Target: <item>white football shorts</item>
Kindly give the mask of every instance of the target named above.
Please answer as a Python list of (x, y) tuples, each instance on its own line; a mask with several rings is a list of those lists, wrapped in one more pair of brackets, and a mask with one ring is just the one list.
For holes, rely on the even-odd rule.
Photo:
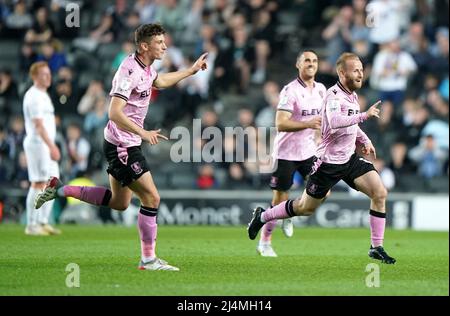
[(46, 182), (50, 176), (54, 176), (59, 177), (60, 175), (58, 162), (51, 159), (49, 150), (48, 146), (44, 143), (38, 143), (26, 140), (25, 138), (24, 145), (24, 151), (27, 159), (28, 173), (28, 178), (30, 182)]

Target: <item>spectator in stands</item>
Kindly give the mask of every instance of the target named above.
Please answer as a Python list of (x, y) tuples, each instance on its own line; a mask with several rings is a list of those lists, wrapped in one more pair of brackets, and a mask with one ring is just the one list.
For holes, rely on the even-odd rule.
[(27, 73), (30, 67), (37, 59), (37, 55), (31, 44), (27, 43), (23, 43), (21, 47), (19, 58), (19, 68), (22, 75)]
[(228, 171), (226, 181), (225, 188), (231, 190), (236, 190), (251, 189), (252, 187), (252, 182), (251, 178), (247, 175), (245, 170), (241, 164), (237, 163), (231, 163), (228, 169)]
[(134, 12), (138, 13), (139, 21), (140, 24), (146, 24), (155, 22), (155, 15), (158, 4), (154, 1), (150, 0), (137, 0), (134, 6)]
[(279, 100), (280, 86), (274, 81), (267, 81), (263, 87), (263, 96), (259, 102), (262, 104), (258, 106), (257, 113), (255, 120), (256, 126), (269, 128), (275, 126), (275, 116), (276, 110)]
[[(213, 64), (214, 62), (214, 55), (212, 59), (211, 59), (208, 51), (208, 58), (207, 62), (208, 68), (204, 71), (194, 76), (187, 78), (183, 81), (179, 83), (179, 86), (182, 90), (182, 109), (179, 109), (184, 113), (188, 113), (190, 119), (196, 117), (197, 109), (200, 105), (208, 100), (209, 94), (209, 84), (211, 75), (214, 70)], [(189, 56), (191, 57), (186, 58), (184, 64), (192, 64), (195, 60), (194, 56)]]
[(440, 94), (438, 90), (433, 90), (428, 93), (426, 97), (427, 97), (425, 101), (427, 106), (429, 106), (432, 111), (432, 115), (437, 118), (448, 121), (449, 117), (449, 106), (448, 101), (445, 101)]
[(351, 26), (352, 20), (353, 10), (351, 6), (344, 6), (335, 13), (330, 24), (326, 27), (322, 33), (322, 37), (326, 42), (327, 51), (329, 54), (327, 61), (329, 64), (334, 65), (339, 57), (344, 51), (348, 51), (351, 44)]
[(198, 175), (196, 181), (196, 187), (199, 189), (203, 189), (203, 190), (216, 188), (218, 185), (217, 181), (214, 174), (214, 168), (212, 164), (204, 164), (199, 168), (198, 173)]
[(79, 100), (78, 89), (74, 86), (72, 82), (68, 80), (61, 79), (56, 82), (53, 88), (51, 94), (52, 101), (54, 105), (55, 109), (55, 113), (60, 114), (63, 119), (79, 118), (79, 115), (77, 113), (77, 108)]
[(398, 141), (392, 145), (390, 149), (390, 158), (391, 162), (389, 165), (390, 168), (394, 173), (397, 178), (403, 174), (407, 174), (413, 172), (413, 167), (410, 161), (407, 156), (408, 150), (407, 144), (401, 141)]
[(370, 56), (371, 50), (372, 49), (370, 41), (370, 31), (366, 24), (366, 16), (364, 12), (360, 13), (354, 14), (353, 18), (353, 22), (350, 30), (351, 42), (351, 50), (356, 54), (362, 59), (364, 63), (367, 63)]
[(366, 8), (370, 30), (370, 38), (371, 42), (380, 45), (390, 42), (398, 38), (400, 34), (401, 24), (400, 14), (402, 2), (401, 1), (395, 0), (374, 0), (369, 3)]
[(23, 141), (26, 135), (25, 131), (24, 120), (22, 115), (18, 115), (11, 118), (9, 124), (9, 129), (8, 133), (7, 138), (10, 148), (10, 158), (15, 162), (18, 158), (19, 153), (22, 149), (23, 145)]
[(1, 35), (2, 31), (4, 25), (4, 22), (6, 19), (11, 13), (7, 4), (3, 1), (1, 2), (0, 3), (0, 33)]
[(9, 181), (11, 181), (13, 168), (14, 168), (14, 162), (10, 158), (10, 145), (7, 139), (7, 135), (6, 131), (2, 125), (0, 125), (0, 185), (7, 184), (5, 185), (10, 185)]
[(446, 100), (447, 103), (449, 100), (449, 76), (447, 75), (446, 77), (441, 83), (439, 87), (439, 91), (440, 95)]
[(431, 48), (431, 52), (433, 57), (430, 61), (431, 65), (430, 66), (430, 71), (436, 74), (441, 78), (442, 78), (448, 75), (449, 61), (449, 32), (448, 27), (442, 27), (437, 30), (435, 37), (437, 43)]
[(140, 16), (141, 12), (139, 11), (133, 11), (129, 12), (125, 19), (123, 24), (123, 28), (120, 32), (120, 34), (118, 40), (122, 42), (128, 40), (132, 40), (134, 35), (134, 30), (141, 24), (140, 20)]
[(214, 62), (214, 71), (212, 77), (211, 88), (211, 92), (213, 96), (217, 97), (222, 91), (227, 93), (234, 82), (234, 75), (235, 73), (233, 63), (233, 57), (232, 52), (230, 48), (221, 48), (217, 42), (210, 43), (217, 47), (217, 51), (216, 56)]
[(13, 181), (13, 185), (22, 189), (27, 190), (29, 189), (30, 183), (28, 180), (28, 170), (26, 156), (23, 150), (21, 150), (18, 156), (18, 157), (15, 168), (14, 169)]
[(226, 23), (230, 21), (237, 8), (237, 3), (233, 1), (223, 0), (217, 0), (213, 2), (211, 10), (207, 12), (206, 17), (204, 14), (204, 17), (208, 23), (212, 24), (219, 33), (224, 34), (226, 27)]
[(448, 122), (442, 120), (436, 119), (432, 119), (426, 123), (421, 132), (422, 137), (429, 135), (433, 136), (434, 140), (438, 146), (440, 148), (448, 151), (449, 147), (449, 126)]
[[(206, 128), (211, 127), (218, 128), (222, 131), (223, 131), (223, 127), (221, 121), (220, 123), (219, 117), (216, 112), (212, 109), (208, 108), (205, 108), (201, 114), (201, 132), (203, 133)], [(205, 139), (203, 141), (207, 141), (210, 139)]]
[(122, 43), (122, 48), (120, 52), (115, 56), (111, 66), (111, 69), (114, 73), (118, 69), (122, 61), (129, 55), (133, 53), (134, 49), (134, 44), (131, 40), (127, 40)]
[(51, 40), (54, 34), (55, 29), (53, 23), (49, 20), (48, 15), (48, 11), (46, 7), (42, 6), (36, 10), (35, 16), (35, 20), (31, 29), (28, 30), (25, 35), (25, 42), (34, 44), (38, 44), (47, 42)]
[(75, 80), (74, 73), (70, 67), (68, 66), (63, 66), (59, 68), (56, 76), (58, 80), (66, 80), (71, 81), (73, 82)]
[(163, 25), (167, 30), (175, 39), (176, 42), (180, 42), (182, 39), (185, 26), (185, 17), (188, 11), (190, 2), (189, 0), (166, 0), (161, 2), (156, 8), (154, 19)]
[(90, 83), (85, 93), (82, 97), (77, 107), (77, 110), (80, 115), (85, 115), (93, 111), (95, 111), (97, 99), (106, 97), (106, 93), (104, 89), (102, 80), (98, 79), (93, 79)]
[(250, 157), (256, 157), (258, 148), (257, 140), (257, 130), (255, 126), (254, 119), (254, 115), (252, 111), (248, 108), (244, 107), (240, 107), (238, 111), (237, 122), (236, 127), (240, 128), (242, 129), (237, 129), (236, 138), (236, 161), (241, 163), (246, 161)]
[(94, 109), (88, 112), (85, 118), (84, 122), (83, 129), (88, 135), (93, 136), (98, 132), (103, 132), (104, 127), (105, 127), (108, 120), (108, 102), (107, 98), (103, 95), (98, 95), (93, 101), (94, 105)]
[[(55, 23), (55, 34), (57, 38), (71, 39), (76, 37), (80, 28), (81, 27), (67, 27), (66, 20), (68, 16), (68, 12), (66, 10), (71, 4), (75, 4), (82, 10), (90, 10), (89, 4), (86, 4), (86, 1), (82, 0), (51, 0), (50, 7), (50, 16)], [(76, 19), (71, 19), (72, 22)]]
[(404, 128), (401, 123), (396, 121), (394, 117), (394, 107), (393, 102), (387, 101), (382, 103), (381, 109), (380, 116), (378, 120), (368, 121), (364, 125), (368, 127), (364, 130), (370, 135), (372, 142), (377, 150), (377, 157), (389, 157), (389, 149), (395, 142), (397, 138), (398, 133)]
[(253, 23), (253, 32), (252, 36), (255, 41), (255, 54), (256, 60), (255, 69), (251, 79), (253, 83), (258, 84), (262, 84), (266, 78), (266, 74), (267, 62), (272, 50), (272, 44), (275, 40), (275, 28), (272, 21), (272, 17), (270, 13), (267, 9), (260, 9), (254, 13), (255, 20)]
[(5, 184), (7, 184), (9, 180), (8, 172), (8, 168), (6, 163), (5, 162), (5, 158), (0, 155), (0, 185)]
[[(192, 0), (186, 13), (184, 17), (184, 25), (185, 25), (182, 38), (180, 38), (181, 43), (185, 45), (191, 45), (197, 42), (199, 38), (199, 34), (201, 33), (202, 23), (202, 14), (205, 4), (205, 0)], [(194, 55), (198, 55), (196, 52)]]
[(416, 104), (415, 110), (411, 116), (412, 120), (410, 124), (406, 125), (406, 130), (401, 130), (403, 131), (399, 135), (409, 148), (416, 146), (419, 142), (421, 135), (422, 131), (429, 120), (429, 110), (421, 104)]
[(57, 41), (53, 40), (49, 41), (43, 43), (40, 48), (40, 53), (37, 57), (37, 61), (45, 61), (47, 62), (52, 73), (53, 74), (57, 73), (61, 67), (67, 66), (67, 62), (65, 54), (62, 50), (61, 44)]
[(97, 49), (98, 45), (103, 44), (111, 43), (119, 37), (120, 29), (120, 24), (117, 20), (117, 16), (112, 14), (111, 10), (107, 10), (102, 16), (99, 24), (92, 29), (89, 34), (89, 37), (83, 37), (75, 39), (73, 43), (74, 46), (82, 49), (88, 52), (93, 52)]
[(233, 38), (231, 47), (232, 65), (234, 81), (237, 83), (237, 92), (240, 94), (246, 94), (250, 81), (251, 67), (251, 63), (254, 59), (255, 48), (251, 44), (249, 40), (249, 35), (247, 29), (244, 27), (239, 27), (234, 30), (232, 34)]
[(205, 43), (210, 42), (208, 43), (214, 42), (216, 41), (218, 37), (217, 32), (213, 25), (209, 24), (202, 24), (200, 31), (200, 36), (196, 42), (195, 45), (195, 52), (194, 50), (195, 55), (201, 54), (201, 53), (205, 52)]
[(417, 21), (410, 24), (409, 27), (408, 32), (400, 38), (400, 42), (402, 49), (413, 55), (420, 52), (423, 41), (426, 40), (424, 31), (424, 27), (423, 22)]
[(9, 69), (0, 69), (0, 111), (2, 117), (6, 120), (11, 114), (16, 113), (21, 113), (18, 91), (17, 86), (15, 82)]
[(440, 148), (436, 143), (433, 136), (430, 134), (423, 137), (420, 141), (419, 145), (415, 147), (409, 151), (409, 156), (411, 160), (415, 162), (418, 166), (418, 174), (426, 179), (430, 179), (434, 177), (443, 175), (445, 161), (448, 159), (448, 151)]
[(400, 106), (404, 99), (408, 81), (408, 78), (417, 70), (417, 66), (411, 55), (408, 52), (402, 51), (398, 40), (393, 40), (387, 47), (376, 54), (374, 61), (370, 83), (372, 88), (379, 91), (379, 98), (384, 101), (389, 100), (394, 103), (395, 106)]
[(69, 124), (66, 131), (67, 142), (67, 146), (70, 159), (70, 168), (69, 170), (71, 180), (87, 171), (89, 154), (91, 150), (91, 147), (89, 143), (82, 135), (81, 128), (76, 124)]
[(6, 32), (12, 35), (19, 36), (24, 34), (27, 29), (31, 28), (33, 24), (33, 20), (31, 15), (27, 11), (26, 4), (24, 0), (18, 0), (14, 5), (14, 11), (6, 17), (5, 22), (5, 27), (10, 30), (6, 31)]

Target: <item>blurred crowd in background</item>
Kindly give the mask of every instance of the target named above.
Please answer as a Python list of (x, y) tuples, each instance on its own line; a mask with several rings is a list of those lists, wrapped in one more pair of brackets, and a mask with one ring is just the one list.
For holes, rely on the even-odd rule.
[[(25, 131), (22, 110), (22, 96), (32, 83), (28, 76), (29, 65), (42, 59), (49, 63), (53, 76), (53, 83), (49, 91), (56, 112), (58, 128), (57, 142), (62, 152), (61, 171), (64, 182), (85, 178), (97, 184), (107, 184), (105, 161), (102, 153), (103, 129), (108, 119), (109, 92), (112, 78), (123, 58), (134, 51), (134, 31), (140, 24), (160, 22), (167, 31), (166, 37), (167, 51), (163, 60), (154, 63), (157, 72), (167, 72), (189, 67), (202, 52), (208, 52), (208, 70), (195, 75), (166, 90), (154, 91), (145, 124), (147, 129), (161, 128), (167, 136), (174, 127), (183, 126), (191, 130), (195, 118), (202, 118), (202, 129), (212, 125), (223, 129), (227, 126), (248, 128), (273, 127), (279, 91), (296, 77), (295, 58), (302, 49), (314, 49), (319, 55), (320, 65), (316, 80), (329, 87), (337, 81), (333, 65), (342, 52), (351, 51), (361, 56), (365, 67), (366, 81), (359, 95), (362, 111), (379, 99), (383, 100), (381, 119), (365, 122), (362, 126), (376, 146), (378, 157), (375, 163), (389, 191), (412, 192), (448, 192), (449, 106), (449, 0), (194, 0), (82, 1), (50, 0), (46, 1), (0, 0), (0, 187), (2, 192), (15, 187), (24, 191), (28, 188), (26, 161), (22, 146)], [(172, 141), (144, 147), (158, 189), (268, 189), (268, 174), (260, 174), (257, 161), (218, 163), (172, 163), (169, 158)], [(66, 28), (66, 5), (76, 3), (80, 9), (80, 27)], [(222, 154), (236, 151), (238, 139), (223, 139)], [(264, 143), (247, 141), (244, 145), (248, 153), (261, 145), (269, 152), (269, 140)], [(210, 139), (193, 139), (191, 152), (200, 150)], [(301, 186), (303, 179), (298, 175), (294, 186)]]

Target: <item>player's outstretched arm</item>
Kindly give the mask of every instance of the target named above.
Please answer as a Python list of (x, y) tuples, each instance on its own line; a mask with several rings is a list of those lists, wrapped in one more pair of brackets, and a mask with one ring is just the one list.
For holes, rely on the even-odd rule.
[(152, 85), (158, 88), (166, 88), (170, 87), (174, 85), (180, 81), (196, 73), (200, 70), (204, 70), (207, 69), (207, 64), (206, 62), (208, 53), (203, 53), (191, 67), (186, 69), (174, 72), (159, 74), (157, 78)]
[(335, 129), (348, 127), (357, 124), (361, 123), (370, 118), (375, 117), (379, 118), (379, 111), (380, 111), (377, 107), (382, 101), (378, 101), (373, 105), (365, 112), (350, 116), (343, 114), (341, 108), (340, 99), (332, 99), (327, 102), (326, 107), (326, 117), (328, 121), (331, 128)]

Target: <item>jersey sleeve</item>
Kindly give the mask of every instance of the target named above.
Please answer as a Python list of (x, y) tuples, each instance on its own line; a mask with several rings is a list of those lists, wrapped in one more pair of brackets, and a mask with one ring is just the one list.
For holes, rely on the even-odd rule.
[(367, 119), (367, 113), (359, 113), (355, 115), (348, 116), (343, 114), (343, 107), (341, 99), (338, 97), (331, 97), (326, 100), (326, 117), (331, 128), (334, 129), (349, 127), (350, 126), (361, 123)]
[(44, 107), (41, 103), (44, 101), (38, 96), (32, 96), (29, 94), (27, 94), (24, 99), (24, 107), (28, 113), (31, 120), (41, 118), (45, 117), (44, 116)]
[(363, 132), (359, 126), (358, 127), (356, 141), (356, 143), (363, 144), (367, 144), (371, 142), (368, 136)]
[(135, 80), (133, 74), (133, 70), (126, 66), (127, 65), (122, 64), (117, 71), (112, 82), (112, 87), (110, 93), (111, 97), (115, 96), (125, 100), (127, 102), (132, 92), (136, 87)]
[(280, 93), (280, 97), (277, 109), (278, 110), (290, 112), (292, 113), (294, 110), (295, 100), (294, 100), (292, 88), (290, 88), (287, 86), (285, 86)]

